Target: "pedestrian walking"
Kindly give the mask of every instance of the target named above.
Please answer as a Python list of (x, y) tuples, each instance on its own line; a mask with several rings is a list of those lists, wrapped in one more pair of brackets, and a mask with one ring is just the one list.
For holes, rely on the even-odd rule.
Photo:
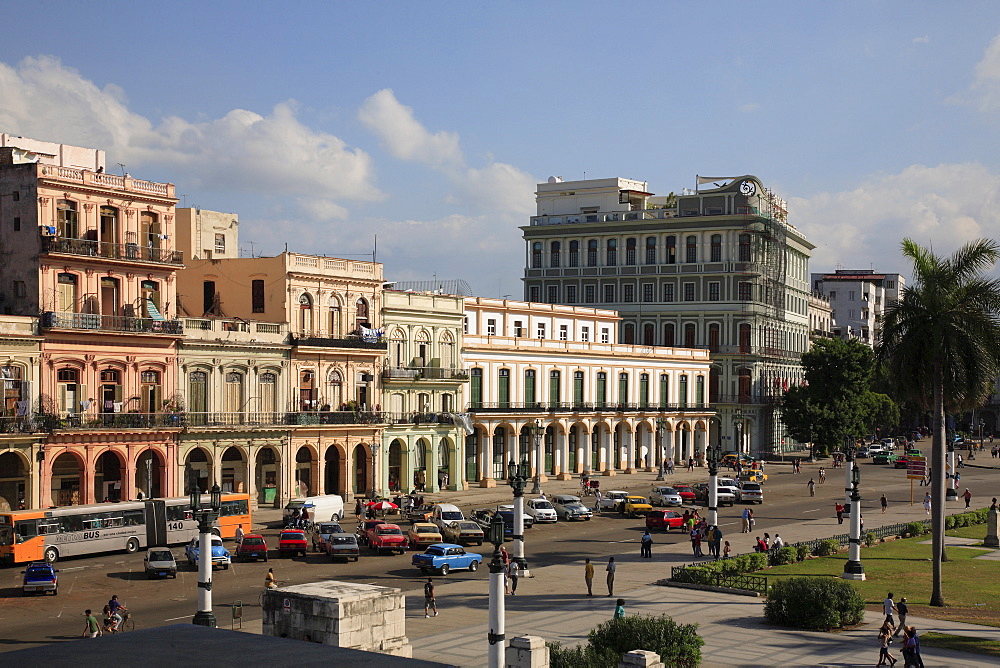
[(904, 629), (904, 658), (905, 665), (917, 668), (924, 668), (924, 666), (920, 652), (920, 644), (916, 628), (911, 626)]
[(433, 616), (438, 616), (438, 611), (436, 605), (435, 588), (431, 577), (428, 579), (424, 586), (425, 612), (425, 619), (430, 617), (429, 611), (433, 609)]
[(693, 528), (690, 532), (690, 538), (694, 557), (699, 558), (703, 556), (701, 548), (701, 536), (698, 528)]
[(641, 539), (641, 558), (651, 558), (651, 554), (652, 538), (649, 530), (646, 530)]
[(750, 533), (749, 521), (750, 515), (750, 508), (744, 508), (742, 515), (742, 533)]
[(688, 472), (693, 472), (695, 463), (695, 461), (694, 457), (689, 457), (688, 462)]
[(819, 470), (819, 482), (820, 484), (824, 484), (826, 479), (826, 472), (824, 467), (820, 467)]
[(885, 622), (894, 626), (895, 626), (895, 622), (893, 618), (893, 613), (897, 610), (893, 598), (893, 593), (888, 591), (887, 597), (883, 602), (883, 606), (885, 617)]
[(967, 488), (962, 496), (965, 501), (965, 507), (966, 509), (970, 508), (971, 498), (972, 500), (972, 495), (970, 490), (971, 489)]
[(961, 475), (961, 473), (957, 472), (954, 475), (954, 489), (958, 489), (960, 485)]
[(667, 459), (666, 469), (668, 474), (671, 475), (675, 474), (674, 473), (674, 462), (672, 458), (672, 457)]
[(85, 609), (85, 630), (82, 635), (86, 637), (93, 638), (103, 635), (103, 632), (97, 618), (92, 613), (92, 609)]
[(235, 535), (235, 541), (238, 546), (243, 540), (245, 534), (243, 529), (242, 524), (239, 524), (236, 530)]
[(614, 592), (614, 584), (616, 569), (616, 565), (614, 557), (610, 557), (606, 568), (607, 576), (608, 597), (613, 596)]
[(589, 557), (585, 559), (585, 581), (588, 592), (587, 595), (592, 597), (593, 595), (592, 588), (594, 576), (594, 567)]
[(810, 496), (813, 497), (815, 496), (815, 487), (816, 483), (815, 483), (814, 479), (810, 478), (811, 479), (807, 482), (807, 486), (809, 490)]
[(839, 502), (835, 504), (835, 510), (837, 519), (839, 524), (843, 524), (843, 517), (845, 506)]
[(885, 514), (887, 510), (888, 505), (887, 496), (883, 493), (880, 500), (882, 514)]
[(896, 607), (899, 617), (899, 624), (895, 631), (894, 636), (898, 636), (901, 630), (905, 628), (906, 619), (908, 612), (908, 606), (906, 602), (907, 601), (906, 597), (902, 597)]
[(749, 513), (749, 529), (748, 533), (752, 532), (754, 528), (755, 524), (755, 518), (753, 509), (748, 509)]
[(731, 555), (731, 547), (729, 541), (724, 541), (723, 554), (723, 559), (729, 559)]
[(925, 494), (923, 501), (923, 507), (927, 515), (930, 515), (931, 511), (931, 497), (929, 492)]
[(511, 560), (509, 567), (510, 573), (510, 595), (512, 596), (516, 595), (516, 590), (518, 585), (519, 575), (519, 570), (520, 566), (516, 560)]
[(879, 631), (878, 638), (880, 650), (879, 651), (879, 659), (876, 666), (893, 665), (896, 663), (897, 659), (890, 654), (889, 647), (892, 641), (892, 627), (890, 623), (886, 622), (882, 626)]
[(601, 508), (601, 500), (602, 496), (599, 488), (595, 492), (595, 506), (594, 511), (600, 514)]
[(613, 619), (623, 619), (625, 615), (624, 604), (625, 602), (623, 598), (618, 598), (616, 602), (616, 606), (614, 614)]
[(355, 515), (358, 522), (360, 522), (362, 518), (363, 510), (362, 503), (360, 498), (357, 498), (355, 506)]

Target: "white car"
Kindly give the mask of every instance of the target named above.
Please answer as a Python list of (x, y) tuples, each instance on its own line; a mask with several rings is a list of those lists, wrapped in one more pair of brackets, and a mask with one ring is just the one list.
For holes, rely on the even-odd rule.
[(593, 511), (584, 505), (579, 497), (571, 495), (557, 495), (552, 497), (551, 503), (558, 517), (562, 518), (568, 521), (579, 520), (590, 520), (593, 516)]
[(742, 501), (742, 492), (741, 485), (737, 480), (726, 477), (719, 477), (717, 480), (717, 486), (720, 491), (724, 491), (732, 493), (737, 503)]
[(755, 503), (763, 504), (764, 499), (762, 489), (760, 484), (755, 482), (746, 482), (742, 484), (740, 502)]
[(555, 523), (558, 519), (556, 512), (552, 505), (547, 499), (540, 498), (530, 499), (525, 502), (525, 512), (529, 515), (533, 517), (535, 523)]
[(628, 492), (617, 490), (612, 490), (603, 494), (598, 507), (602, 510), (615, 510), (622, 501), (628, 496)]
[(649, 498), (652, 505), (657, 506), (676, 506), (678, 507), (683, 505), (683, 499), (673, 487), (667, 486), (658, 486), (652, 488)]
[[(523, 514), (524, 527), (529, 528), (533, 525), (535, 521), (533, 516), (526, 511)], [(511, 512), (511, 517), (514, 518), (514, 504), (506, 504), (504, 505), (499, 505), (497, 508), (498, 511), (506, 511)], [(525, 504), (527, 507), (527, 500)]]

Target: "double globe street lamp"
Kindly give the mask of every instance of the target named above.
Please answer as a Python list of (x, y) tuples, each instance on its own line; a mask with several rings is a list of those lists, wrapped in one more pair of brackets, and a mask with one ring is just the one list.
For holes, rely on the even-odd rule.
[(706, 446), (706, 454), (709, 471), (708, 508), (708, 522), (710, 526), (718, 526), (718, 466), (721, 448), (717, 445), (710, 444)]
[(665, 428), (667, 424), (667, 420), (661, 417), (656, 420), (656, 427), (658, 443), (657, 451), (659, 460), (658, 474), (656, 480), (661, 481), (665, 480), (665, 465), (666, 455), (664, 447), (664, 438)]
[(212, 527), (218, 519), (221, 508), (221, 497), (222, 491), (218, 484), (214, 484), (210, 491), (210, 501), (209, 506), (203, 508), (201, 500), (202, 494), (197, 486), (191, 486), (189, 502), (192, 513), (199, 521), (198, 529), (200, 534), (198, 559), (199, 577), (198, 585), (199, 591), (199, 608), (193, 619), (194, 624), (215, 628), (217, 624), (212, 605)]
[(861, 497), (860, 493), (861, 471), (853, 457), (849, 464), (851, 488), (850, 495), (851, 509), (850, 513), (849, 558), (844, 567), (842, 578), (852, 580), (865, 580), (866, 578), (860, 558), (861, 528), (861, 512), (860, 505)]
[(532, 495), (539, 496), (542, 492), (540, 484), (540, 477), (542, 465), (542, 458), (541, 445), (542, 439), (545, 433), (545, 429), (540, 419), (536, 419), (530, 429), (533, 439), (535, 463), (535, 471), (533, 479)]
[(522, 575), (530, 576), (524, 554), (524, 492), (530, 473), (530, 465), (525, 457), (519, 465), (512, 459), (508, 465), (508, 481), (513, 490), (514, 501), (512, 535), (513, 543), (513, 558), (517, 563)]
[(500, 549), (504, 541), (505, 524), (502, 517), (495, 515), (489, 527), (487, 539), (494, 547), (492, 558), (489, 565), (490, 574), (489, 587), (489, 621), (488, 644), (488, 668), (504, 668), (505, 622), (505, 610), (504, 565)]

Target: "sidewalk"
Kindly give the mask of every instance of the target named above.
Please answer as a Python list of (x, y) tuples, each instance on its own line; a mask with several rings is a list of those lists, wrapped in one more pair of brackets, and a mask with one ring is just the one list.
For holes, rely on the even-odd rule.
[[(681, 623), (697, 623), (703, 640), (703, 665), (874, 665), (878, 655), (876, 634), (883, 617), (876, 613), (867, 613), (864, 627), (840, 633), (822, 633), (773, 628), (763, 621), (763, 599), (651, 585), (669, 575), (671, 566), (691, 562), (691, 551), (686, 541), (666, 543), (657, 537), (652, 560), (638, 558), (638, 536), (622, 536), (614, 597), (607, 597), (602, 561), (595, 562), (594, 598), (586, 598), (583, 577), (584, 550), (567, 552), (565, 564), (532, 568), (532, 578), (521, 578), (516, 596), (506, 596), (506, 638), (533, 634), (569, 645), (585, 641), (588, 631), (612, 616), (615, 597), (625, 598), (627, 614), (666, 614)], [(466, 581), (436, 579), (440, 617), (425, 619), (420, 596), (408, 596), (406, 633), (413, 645), (413, 657), (467, 666), (481, 666), (485, 659), (488, 613), (488, 586), (485, 577)], [(770, 534), (780, 533), (786, 544), (845, 533), (847, 526), (837, 524), (831, 500), (829, 514), (818, 512), (815, 518), (767, 528)], [(495, 488), (427, 494), (427, 502), (454, 502), (465, 508), (510, 503), (511, 491), (504, 485)], [(922, 507), (894, 500), (885, 516), (877, 509), (879, 496), (866, 489), (864, 504), (870, 528), (925, 518)], [(922, 633), (932, 631), (1000, 640), (998, 628), (910, 617), (906, 620)], [(995, 666), (997, 661), (987, 657), (927, 648), (922, 653), (927, 666)], [(720, 525), (736, 554), (751, 551), (753, 535), (740, 534), (738, 513), (720, 509)], [(647, 492), (657, 474), (653, 472), (601, 477), (601, 489), (641, 489)], [(817, 496), (842, 498), (841, 469), (829, 470), (827, 484), (817, 487)], [(578, 492), (579, 480), (546, 482), (543, 486), (547, 495)], [(257, 522), (280, 519), (280, 510), (258, 511)], [(245, 631), (260, 633), (260, 621), (245, 624)], [(767, 472), (780, 474), (788, 470), (772, 464)], [(956, 501), (948, 511), (959, 512), (963, 509)], [(685, 471), (674, 476), (674, 481), (688, 478)], [(900, 658), (898, 643), (892, 653)]]

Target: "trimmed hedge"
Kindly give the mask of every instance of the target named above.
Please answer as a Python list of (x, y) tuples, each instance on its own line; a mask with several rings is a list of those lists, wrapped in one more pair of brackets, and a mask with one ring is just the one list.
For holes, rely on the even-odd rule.
[(864, 619), (865, 601), (850, 583), (841, 579), (829, 578), (797, 577), (779, 580), (773, 584), (765, 606), (765, 617), (770, 623), (797, 628), (828, 631), (832, 629), (859, 624)]
[(819, 542), (815, 551), (816, 556), (829, 556), (837, 553), (840, 548), (840, 543), (835, 539), (826, 539)]
[(774, 552), (771, 559), (772, 565), (783, 565), (795, 563), (798, 561), (798, 552), (796, 547), (792, 546), (786, 546)]
[(909, 522), (906, 526), (905, 532), (911, 536), (919, 536), (930, 531), (930, 528), (926, 526), (923, 522)]
[(697, 633), (698, 624), (679, 624), (666, 615), (657, 616), (633, 615), (618, 619), (608, 620), (589, 632), (587, 645), (564, 649), (559, 643), (549, 643), (551, 668), (617, 668), (625, 653), (639, 649), (656, 652), (665, 666), (684, 668), (699, 666), (701, 659), (701, 651), (704, 641)]
[(989, 512), (989, 508), (982, 508), (977, 510), (973, 510), (953, 515), (946, 516), (945, 521), (945, 529), (951, 529), (977, 525), (987, 523)]

